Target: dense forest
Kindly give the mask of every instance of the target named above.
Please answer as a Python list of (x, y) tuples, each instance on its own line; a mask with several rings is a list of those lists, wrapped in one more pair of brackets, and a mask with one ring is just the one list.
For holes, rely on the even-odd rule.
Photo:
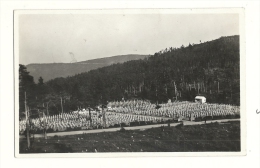
[(115, 64), (66, 78), (56, 78), (45, 83), (41, 77), (36, 85), (24, 66), (20, 65), (19, 75), (20, 81), (20, 115), (24, 110), (24, 93), (28, 91), (27, 100), (29, 106), (38, 110), (43, 109), (51, 113), (57, 113), (63, 111), (75, 110), (80, 107), (93, 107), (99, 104), (104, 104), (110, 101), (117, 101), (131, 99), (144, 99), (159, 103), (166, 102), (170, 99), (173, 101), (180, 100), (194, 101), (195, 95), (204, 95), (210, 103), (240, 104), (240, 63), (239, 36), (227, 36), (211, 41), (198, 44), (191, 44), (177, 48), (170, 47), (160, 51), (149, 57), (142, 60), (134, 60)]

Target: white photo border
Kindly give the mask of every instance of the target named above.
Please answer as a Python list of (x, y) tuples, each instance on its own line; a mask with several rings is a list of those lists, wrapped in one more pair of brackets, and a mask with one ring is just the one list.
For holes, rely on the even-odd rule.
[(133, 153), (72, 153), (52, 153), (44, 154), (46, 153), (32, 154), (20, 154), (19, 151), (19, 108), (19, 99), (18, 101), (19, 85), (18, 80), (15, 80), (15, 157), (24, 158), (33, 157), (46, 157), (50, 158), (55, 157), (60, 157), (64, 158), (71, 157), (92, 157), (96, 158), (105, 157), (153, 157), (192, 156), (245, 156), (246, 154), (246, 100), (245, 93), (246, 89), (245, 84), (246, 84), (245, 61), (245, 23), (244, 8), (218, 8), (198, 9), (189, 8), (185, 9), (97, 9), (75, 10), (14, 10), (14, 67), (15, 79), (18, 79), (19, 65), (19, 23), (19, 15), (24, 14), (90, 14), (119, 14), (123, 13), (132, 14), (194, 14), (226, 14), (230, 13), (239, 15), (240, 44), (240, 99), (241, 117), (240, 121), (241, 133), (241, 152), (147, 152), (143, 153), (139, 152)]

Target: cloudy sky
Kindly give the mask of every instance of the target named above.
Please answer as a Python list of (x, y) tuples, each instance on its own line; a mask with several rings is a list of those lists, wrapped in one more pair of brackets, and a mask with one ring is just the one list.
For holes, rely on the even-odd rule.
[(75, 14), (19, 14), (19, 62), (26, 65), (32, 63), (50, 63), (57, 62), (69, 63), (72, 59), (69, 53), (73, 53), (77, 61), (83, 61), (98, 58), (128, 54), (153, 54), (156, 52), (169, 47), (180, 47), (183, 43), (184, 47), (190, 43), (199, 43), (216, 39), (222, 36), (239, 35), (239, 16), (236, 14), (133, 14), (129, 13), (105, 14)]

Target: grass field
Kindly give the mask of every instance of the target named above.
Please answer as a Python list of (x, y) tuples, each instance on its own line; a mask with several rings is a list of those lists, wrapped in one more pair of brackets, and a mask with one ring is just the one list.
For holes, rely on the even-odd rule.
[(100, 152), (178, 152), (207, 151), (240, 151), (240, 121), (235, 121), (233, 122), (221, 123), (216, 123), (201, 125), (196, 125), (184, 126), (180, 125), (175, 127), (165, 127), (153, 128), (145, 130), (126, 130), (122, 129), (116, 132), (110, 132), (64, 136), (57, 137), (59, 136), (50, 137), (46, 140), (42, 138), (35, 138), (32, 142), (32, 146), (30, 150), (27, 150), (26, 138), (20, 139), (20, 153), (63, 153)]

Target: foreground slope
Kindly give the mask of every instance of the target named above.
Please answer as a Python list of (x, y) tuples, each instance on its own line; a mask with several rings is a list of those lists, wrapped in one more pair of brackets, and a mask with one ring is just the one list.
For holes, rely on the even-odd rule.
[(31, 151), (26, 150), (26, 139), (20, 139), (20, 153), (69, 153), (76, 152), (74, 153), (91, 152), (207, 152), (227, 152), (234, 151), (238, 152), (241, 151), (240, 141), (240, 124), (239, 120), (234, 122), (220, 123), (214, 123), (202, 125), (181, 126), (173, 127), (169, 127), (153, 128), (145, 130), (123, 130), (115, 132), (110, 132), (87, 134), (75, 135), (59, 137), (59, 136), (50, 137), (46, 140), (42, 139), (35, 139)]

